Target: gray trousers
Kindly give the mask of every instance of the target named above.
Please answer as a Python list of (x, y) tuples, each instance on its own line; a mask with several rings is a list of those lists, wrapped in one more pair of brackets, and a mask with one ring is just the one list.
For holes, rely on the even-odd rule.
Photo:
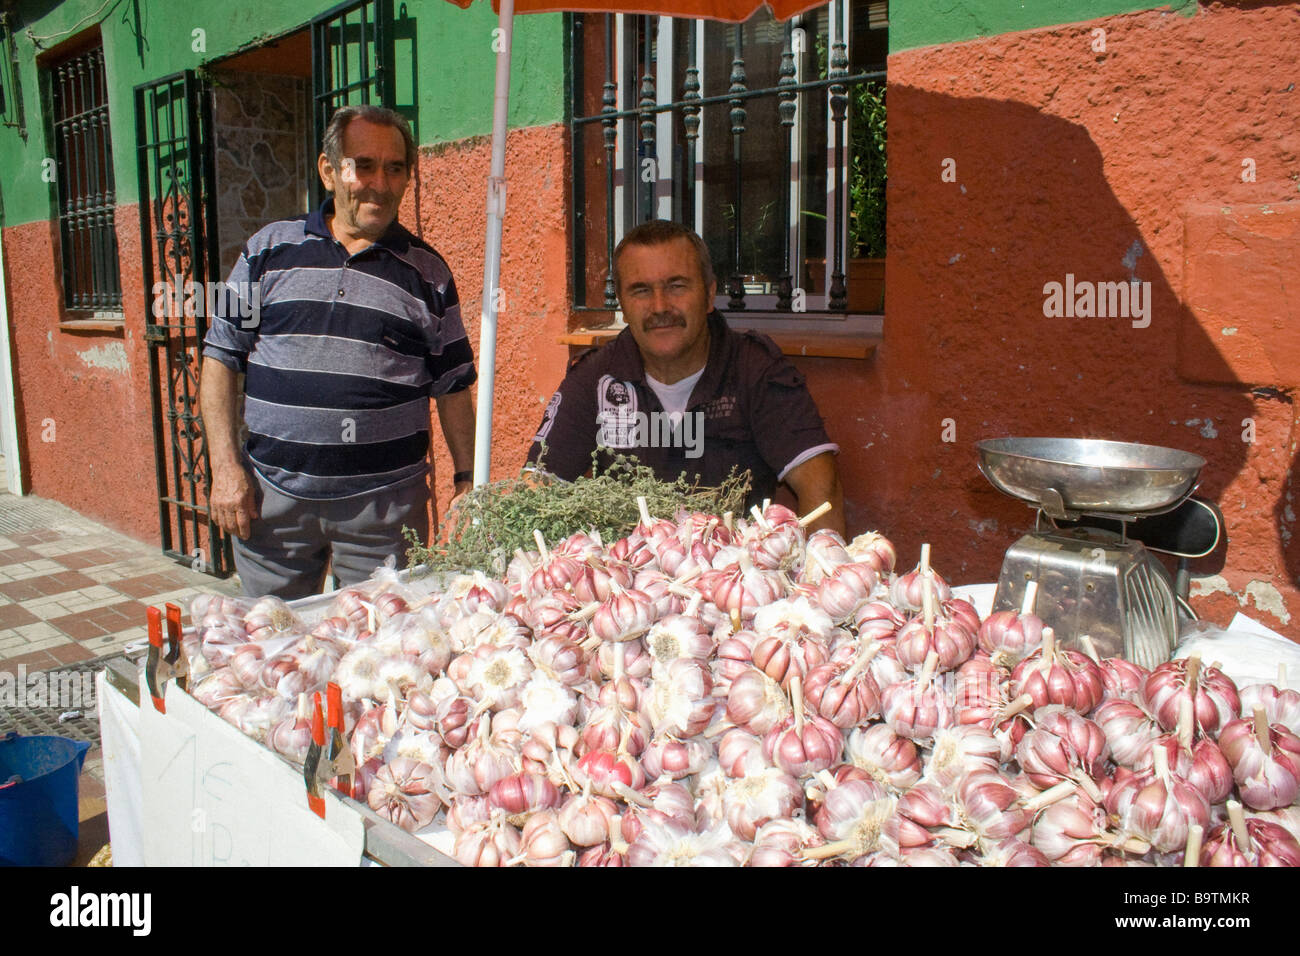
[(427, 541), (429, 528), (427, 482), (422, 480), (367, 495), (335, 500), (309, 500), (290, 497), (272, 487), (254, 470), (261, 494), (261, 517), (253, 523), (249, 540), (232, 538), (235, 563), (246, 596), (274, 595), (288, 601), (320, 593), (328, 564), (341, 587), (369, 579), (391, 554), (396, 558), (398, 570), (405, 567), (408, 544), (401, 533), (404, 526), (414, 529), (422, 542)]

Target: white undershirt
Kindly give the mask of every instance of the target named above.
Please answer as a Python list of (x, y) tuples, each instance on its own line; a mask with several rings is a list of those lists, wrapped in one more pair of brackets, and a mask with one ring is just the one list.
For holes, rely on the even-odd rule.
[(673, 384), (663, 384), (646, 373), (646, 382), (658, 397), (666, 413), (668, 413), (675, 429), (679, 426), (694, 387), (702, 376), (704, 370), (703, 366), (699, 371)]

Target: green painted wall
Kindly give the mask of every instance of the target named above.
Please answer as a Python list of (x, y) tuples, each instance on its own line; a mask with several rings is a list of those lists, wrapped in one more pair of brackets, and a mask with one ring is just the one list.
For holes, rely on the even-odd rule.
[(894, 0), (890, 4), (890, 52), (894, 53), (919, 47), (964, 41), (980, 37), (1062, 24), (1084, 22), (1101, 17), (1144, 10), (1165, 8), (1191, 15), (1196, 11), (1197, 0), (1168, 0), (1164, 3), (1143, 2), (1139, 0)]
[[(206, 4), (165, 0), (120, 0), (99, 14), (110, 94), (110, 121), (118, 202), (127, 204), (137, 200), (134, 140), (133, 89), (135, 85), (212, 61), (263, 40), (305, 27), (313, 16), (337, 6), (337, 0), (210, 0)], [(491, 48), (497, 19), (486, 2), (464, 11), (444, 0), (407, 0), (408, 15), (416, 19), (418, 62), (418, 134), (425, 145), (490, 134), (496, 56)], [(66, 0), (38, 16), (50, 3), (22, 3), (14, 42), (20, 66), (27, 131), (25, 142), (16, 129), (0, 128), (0, 181), (5, 227), (51, 218), (57, 200), (53, 185), (42, 180), (42, 160), (55, 154), (47, 141), (45, 94), (35, 58), (66, 40), (91, 30), (104, 0)], [(509, 123), (513, 128), (550, 124), (563, 120), (564, 32), (561, 14), (520, 16), (515, 23)], [(399, 86), (410, 91), (409, 56), (398, 72)], [(202, 51), (196, 50), (198, 29), (204, 30)], [(27, 36), (28, 29), (42, 42), (39, 48)]]

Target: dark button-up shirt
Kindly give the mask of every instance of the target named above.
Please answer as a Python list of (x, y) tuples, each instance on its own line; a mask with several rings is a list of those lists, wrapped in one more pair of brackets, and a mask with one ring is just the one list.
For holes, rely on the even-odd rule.
[(577, 358), (549, 403), (527, 459), (535, 464), (546, 447), (542, 468), (568, 481), (589, 471), (592, 453), (600, 447), (602, 468), (608, 463), (609, 451), (634, 455), (662, 480), (671, 481), (683, 473), (708, 485), (719, 485), (733, 469), (750, 471), (753, 480), (748, 505), (772, 496), (777, 485), (792, 468), (825, 451), (838, 452), (838, 446), (831, 442), (801, 373), (783, 355), (771, 338), (755, 332), (734, 332), (716, 310), (708, 316), (710, 344), (706, 365), (690, 396), (684, 417), (674, 424), (648, 383), (640, 351), (628, 328), (603, 348), (589, 350)]

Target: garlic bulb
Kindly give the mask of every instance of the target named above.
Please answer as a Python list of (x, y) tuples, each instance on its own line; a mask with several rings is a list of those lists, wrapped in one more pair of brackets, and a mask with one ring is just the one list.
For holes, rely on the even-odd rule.
[(698, 618), (685, 615), (672, 615), (656, 622), (650, 629), (645, 638), (647, 648), (656, 665), (666, 665), (679, 658), (688, 658), (707, 662), (714, 648), (712, 636)]
[(429, 825), (440, 808), (441, 803), (436, 795), (436, 780), (433, 768), (405, 757), (399, 757), (379, 769), (370, 785), (366, 800), (371, 808), (403, 829), (413, 833)]
[(591, 794), (589, 790), (566, 797), (558, 813), (557, 819), (560, 827), (569, 840), (579, 847), (594, 846), (606, 840), (610, 831), (610, 820), (617, 817), (618, 811), (613, 801), (606, 797)]
[(648, 779), (668, 779), (677, 780), (699, 772), (713, 756), (712, 748), (706, 743), (696, 738), (678, 740), (670, 736), (655, 739), (648, 743), (639, 758)]
[(474, 659), (469, 668), (465, 684), (472, 697), (494, 710), (500, 710), (516, 706), (532, 674), (533, 666), (524, 653), (514, 646), (500, 648), (490, 645), (483, 645), (475, 652)]
[(1143, 692), (1148, 707), (1165, 730), (1173, 730), (1177, 725), (1181, 701), (1190, 698), (1193, 703), (1194, 730), (1198, 734), (1216, 734), (1222, 726), (1240, 715), (1240, 701), (1235, 684), (1217, 668), (1203, 666), (1196, 654), (1186, 658), (1171, 660), (1155, 668), (1145, 682)]
[(825, 841), (817, 830), (802, 820), (795, 819), (775, 818), (760, 826), (753, 839), (753, 846), (747, 865), (754, 867), (787, 867), (815, 865), (815, 861), (808, 859), (803, 852), (809, 848), (824, 845)]
[(802, 803), (803, 791), (794, 777), (775, 767), (770, 767), (730, 781), (723, 797), (725, 818), (732, 832), (743, 840), (752, 841), (758, 828), (768, 821), (779, 818), (789, 818)]
[(996, 770), (1000, 761), (1000, 745), (989, 730), (975, 726), (957, 726), (938, 730), (934, 734), (930, 755), (924, 766), (923, 779), (933, 783), (944, 791), (954, 787), (962, 777), (970, 773)]
[(649, 698), (645, 701), (645, 712), (650, 721), (656, 736), (670, 735), (681, 738), (693, 736), (703, 731), (710, 723), (717, 703), (712, 696), (712, 678), (708, 667), (701, 662), (687, 658), (678, 658), (662, 669), (659, 679), (654, 682)]
[(916, 747), (912, 740), (897, 734), (886, 724), (880, 723), (853, 730), (847, 740), (846, 755), (851, 763), (869, 773), (872, 778), (897, 790), (906, 790), (916, 783), (922, 776), (922, 763)]
[(1253, 720), (1232, 720), (1224, 726), (1219, 736), (1219, 746), (1231, 767), (1243, 803), (1257, 810), (1270, 810), (1288, 806), (1295, 801), (1300, 790), (1300, 738), (1281, 725), (1269, 725), (1263, 707), (1255, 709)]
[(504, 816), (497, 816), (486, 823), (473, 826), (460, 833), (454, 843), (453, 854), (458, 861), (466, 866), (489, 867), (505, 866), (520, 855), (522, 841), (520, 832), (504, 820)]
[(1012, 677), (1015, 695), (1030, 694), (1035, 708), (1051, 704), (1066, 706), (1085, 716), (1104, 698), (1104, 686), (1100, 669), (1090, 658), (1080, 652), (1062, 649), (1057, 645), (1053, 629), (1044, 627), (1041, 648), (1015, 666)]
[(744, 857), (744, 849), (725, 824), (709, 828), (701, 832), (693, 832), (671, 822), (651, 822), (644, 826), (637, 840), (628, 849), (628, 863), (632, 866), (649, 866), (736, 867)]
[(520, 694), (520, 706), (523, 712), (517, 729), (526, 734), (544, 723), (571, 724), (576, 717), (578, 706), (577, 698), (569, 688), (539, 670), (534, 671)]
[(1105, 803), (1107, 811), (1117, 817), (1124, 831), (1143, 839), (1160, 852), (1172, 852), (1186, 846), (1191, 825), (1207, 828), (1210, 822), (1210, 806), (1202, 794), (1179, 776), (1170, 771), (1164, 749), (1156, 749), (1153, 774), (1143, 776), (1131, 775), (1116, 783), (1107, 795)]
[(733, 729), (726, 732), (719, 743), (717, 753), (718, 764), (727, 776), (734, 778), (765, 769), (771, 765), (764, 753), (762, 739), (741, 729)]
[(726, 700), (726, 714), (731, 723), (753, 734), (762, 735), (791, 713), (791, 703), (778, 683), (760, 670), (751, 667), (731, 681)]
[(1263, 708), (1269, 724), (1281, 724), (1293, 734), (1300, 735), (1300, 693), (1290, 689), (1280, 689), (1274, 684), (1253, 684), (1240, 689), (1241, 714), (1251, 714), (1257, 708)]

